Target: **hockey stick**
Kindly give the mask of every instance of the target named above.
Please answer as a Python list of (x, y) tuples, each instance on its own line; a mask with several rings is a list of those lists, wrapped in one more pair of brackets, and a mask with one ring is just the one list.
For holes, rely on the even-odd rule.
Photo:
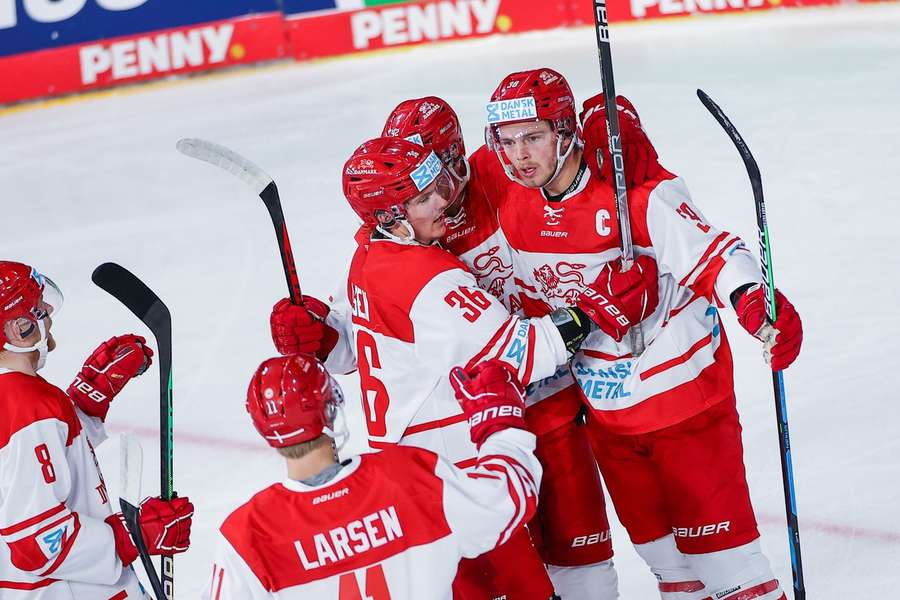
[(166, 600), (165, 592), (154, 567), (150, 556), (147, 550), (140, 527), (139, 521), (140, 515), (140, 509), (129, 502), (124, 498), (120, 498), (120, 504), (128, 529), (137, 548), (141, 560), (157, 600)]
[[(624, 163), (612, 63), (607, 11), (607, 0), (593, 0), (596, 39), (601, 73), (601, 80), (606, 106), (606, 118), (610, 157), (614, 174), (616, 207), (624, 271), (630, 269), (634, 260), (634, 254), (626, 185), (624, 170)], [(630, 330), (630, 338), (634, 356), (640, 356), (646, 348), (641, 323), (634, 323)]]
[[(766, 316), (769, 325), (773, 325), (776, 319), (775, 289), (770, 241), (763, 194), (761, 175), (757, 164), (748, 147), (739, 132), (722, 110), (706, 93), (698, 89), (697, 94), (701, 101), (730, 137), (741, 155), (750, 179), (755, 203), (764, 291), (767, 299), (766, 306)], [(782, 371), (773, 371), (773, 384), (779, 432), (779, 442), (789, 544), (793, 576), (794, 600), (805, 600), (806, 596), (802, 569), (801, 552), (792, 463), (785, 390)]]
[[(157, 295), (132, 273), (115, 263), (104, 263), (97, 267), (92, 274), (92, 281), (122, 303), (148, 327), (156, 339), (160, 388), (160, 454), (161, 499), (170, 500), (176, 496), (173, 487), (173, 408), (172, 385), (172, 340), (170, 311)], [(174, 599), (174, 561), (172, 555), (161, 555), (162, 586), (160, 590), (154, 589), (160, 599)], [(141, 557), (152, 583), (156, 575), (155, 571), (151, 574), (152, 564), (144, 546)], [(137, 543), (140, 533), (139, 527), (135, 530), (136, 520), (130, 530)]]
[(297, 271), (277, 187), (272, 177), (255, 164), (233, 151), (217, 143), (195, 138), (183, 138), (177, 142), (176, 149), (184, 155), (215, 165), (238, 177), (253, 188), (266, 206), (275, 230), (287, 285), (292, 304), (302, 305), (302, 294), (299, 283)]

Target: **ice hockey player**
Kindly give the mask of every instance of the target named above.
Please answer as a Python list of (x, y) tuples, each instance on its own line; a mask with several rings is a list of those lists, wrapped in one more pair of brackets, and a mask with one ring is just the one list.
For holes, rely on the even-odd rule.
[[(133, 335), (120, 336), (103, 343), (87, 360), (66, 393), (44, 380), (37, 372), (43, 367), (47, 354), (57, 346), (50, 330), (64, 299), (53, 281), (21, 262), (0, 261), (0, 457), (0, 596), (5, 600), (94, 600), (147, 598), (130, 566), (139, 554), (119, 514), (113, 514), (104, 481), (92, 449), (105, 438), (104, 421), (111, 402), (129, 380), (143, 372), (150, 364), (152, 352), (143, 338)], [(140, 526), (150, 554), (182, 552), (188, 548), (193, 507), (186, 497), (169, 502), (151, 498), (142, 502)]]
[[(765, 306), (759, 267), (739, 237), (710, 225), (694, 205), (683, 180), (655, 165), (644, 170), (651, 177), (628, 191), (628, 201), (636, 261), (631, 270), (622, 272), (618, 222), (609, 170), (581, 151), (571, 90), (562, 75), (547, 68), (511, 74), (500, 83), (487, 106), (487, 139), (512, 183), (498, 205), (500, 226), (520, 259), (518, 275), (537, 291), (536, 298), (554, 308), (575, 303), (590, 312), (612, 304), (626, 319), (600, 322), (601, 330), (590, 335), (572, 361), (573, 372), (591, 411), (589, 422), (600, 467), (618, 515), (639, 552), (660, 581), (661, 596), (666, 599), (775, 600), (785, 596), (760, 549), (759, 536), (747, 486), (733, 380), (732, 358), (717, 311), (727, 305), (735, 308), (740, 325), (763, 341), (773, 369), (784, 369), (798, 356), (803, 329), (795, 308), (777, 292), (778, 320), (773, 328), (764, 326)], [(658, 269), (660, 305), (641, 323), (647, 350), (636, 357), (627, 330), (645, 310), (643, 297), (633, 294), (635, 284)], [(587, 101), (581, 124), (587, 130), (605, 128), (602, 95)], [(641, 130), (640, 121), (632, 106), (621, 98), (623, 129)]]
[[(529, 533), (548, 570), (556, 591), (564, 598), (578, 598), (584, 600), (612, 600), (618, 597), (616, 575), (612, 562), (612, 546), (602, 487), (586, 430), (581, 424), (582, 400), (567, 366), (563, 365), (552, 377), (528, 386), (526, 397), (526, 420), (530, 429), (537, 437), (536, 453), (544, 470), (537, 513), (528, 526)], [(480, 287), (497, 297), (511, 313), (527, 317), (542, 316), (548, 313), (545, 302), (531, 307), (528, 297), (520, 293), (521, 279), (514, 276), (514, 265), (517, 260), (499, 225), (491, 197), (503, 193), (489, 186), (509, 184), (496, 157), (483, 146), (467, 159), (459, 119), (444, 99), (432, 96), (403, 101), (390, 113), (382, 133), (416, 142), (435, 152), (461, 187), (457, 202), (445, 209), (446, 232), (439, 243), (463, 261), (476, 278)], [(633, 146), (628, 145), (629, 157), (635, 155)], [(657, 299), (656, 292), (648, 292), (648, 298)]]
[(287, 460), (287, 479), (263, 490), (229, 516), (222, 525), (214, 567), (206, 596), (207, 600), (295, 599), (449, 600), (459, 558), (476, 556), (508, 540), (534, 513), (542, 470), (533, 452), (535, 442), (524, 421), (523, 391), (509, 366), (498, 361), (487, 361), (468, 369), (454, 369), (447, 384), (453, 386), (477, 452), (475, 465), (464, 471), (433, 452), (411, 446), (393, 446), (381, 452), (338, 460), (336, 447), (347, 433), (341, 426), (342, 391), (315, 356), (299, 354), (268, 359), (259, 366), (248, 388), (247, 409), (259, 434)]
[[(509, 363), (523, 381), (532, 382), (553, 375), (591, 328), (590, 320), (578, 310), (567, 307), (541, 318), (528, 320), (511, 315), (496, 298), (478, 288), (475, 279), (460, 260), (435, 243), (446, 233), (443, 211), (454, 200), (459, 186), (432, 151), (400, 138), (378, 138), (361, 145), (344, 167), (344, 192), (350, 204), (365, 224), (357, 238), (359, 247), (352, 261), (346, 291), (349, 309), (335, 302), (322, 327), (330, 333), (302, 343), (304, 348), (321, 351), (331, 345), (326, 366), (339, 365), (342, 355), (356, 358), (348, 367), (358, 368), (371, 447), (380, 449), (399, 443), (431, 449), (460, 467), (474, 465), (475, 450), (468, 438), (463, 417), (443, 374), (455, 364), (473, 364), (494, 357)], [(506, 593), (509, 599), (544, 600), (552, 595), (552, 584), (525, 531), (486, 557), (462, 565), (456, 587), (458, 598), (481, 597), (485, 585), (497, 585), (495, 597)], [(273, 337), (280, 352), (279, 337), (297, 327), (283, 318), (311, 313), (315, 301), (309, 298), (303, 311), (287, 311), (277, 305), (273, 314)], [(335, 313), (352, 314), (352, 332), (343, 331)]]

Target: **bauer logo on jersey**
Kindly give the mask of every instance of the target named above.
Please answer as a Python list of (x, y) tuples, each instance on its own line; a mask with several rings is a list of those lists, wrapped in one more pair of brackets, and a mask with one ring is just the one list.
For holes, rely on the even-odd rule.
[(536, 120), (538, 117), (534, 98), (529, 96), (524, 98), (492, 102), (486, 105), (487, 121), (490, 124), (516, 121), (531, 120)]
[(423, 190), (433, 183), (442, 170), (442, 163), (435, 153), (431, 152), (422, 164), (413, 171), (410, 176), (419, 191)]

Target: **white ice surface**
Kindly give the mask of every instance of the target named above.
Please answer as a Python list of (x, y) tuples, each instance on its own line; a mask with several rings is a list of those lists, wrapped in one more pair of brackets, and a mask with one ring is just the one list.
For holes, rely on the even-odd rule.
[[(214, 530), (229, 511), (283, 474), (279, 458), (261, 443), (243, 410), (248, 375), (272, 352), (267, 321), (270, 305), (286, 292), (268, 215), (251, 190), (229, 174), (176, 153), (175, 141), (188, 135), (212, 139), (242, 152), (274, 176), (281, 190), (304, 291), (324, 297), (336, 286), (351, 251), (356, 219), (340, 196), (340, 166), (359, 142), (378, 133), (389, 110), (402, 99), (438, 93), (460, 112), (471, 151), (481, 140), (482, 104), (507, 72), (548, 65), (565, 73), (581, 101), (600, 88), (593, 31), (586, 28), (496, 38), (317, 64), (283, 65), (130, 90), (0, 116), (0, 256), (36, 264), (58, 281), (68, 300), (54, 328), (60, 344), (44, 374), (63, 388), (94, 345), (114, 334), (143, 329), (127, 311), (89, 281), (93, 266), (110, 259), (131, 268), (167, 301), (174, 315), (175, 353), (176, 489), (197, 505), (192, 551), (176, 560), (178, 596), (195, 598), (209, 575)], [(810, 599), (900, 598), (900, 383), (897, 234), (900, 210), (900, 6), (883, 5), (613, 27), (616, 88), (634, 101), (665, 165), (685, 177), (706, 217), (756, 243), (754, 212), (747, 176), (731, 142), (694, 96), (696, 86), (705, 89), (730, 115), (755, 153), (764, 176), (777, 282), (795, 303), (806, 323), (803, 354), (786, 376), (805, 573)], [(737, 391), (745, 429), (746, 461), (766, 550), (785, 588), (791, 585), (771, 384), (757, 343), (739, 329), (730, 313), (725, 317), (737, 363)], [(119, 397), (108, 418), (113, 429), (138, 432), (145, 447), (144, 491), (158, 491), (156, 374), (154, 368)], [(652, 599), (656, 585), (617, 524), (613, 525), (623, 599)], [(113, 444), (102, 453), (110, 484), (118, 480)], [(355, 378), (343, 379), (351, 407), (358, 402)], [(359, 410), (352, 415), (359, 445)]]

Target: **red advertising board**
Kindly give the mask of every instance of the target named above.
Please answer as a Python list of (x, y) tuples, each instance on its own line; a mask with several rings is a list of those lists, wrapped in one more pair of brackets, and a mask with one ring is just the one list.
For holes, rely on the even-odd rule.
[(323, 13), (312, 16), (288, 17), (286, 23), (293, 56), (299, 60), (377, 49), (455, 39), (478, 37), (499, 33), (510, 33), (559, 27), (572, 22), (571, 0), (541, 1), (539, 11), (532, 0), (434, 0), (381, 6), (351, 11)]
[[(324, 11), (285, 17), (292, 56), (300, 60), (440, 41), (579, 25), (593, 24), (593, 2), (588, 0), (421, 0), (416, 2), (371, 7), (346, 11)], [(876, 2), (880, 0), (607, 0), (608, 17), (610, 23), (670, 17), (830, 5), (852, 2)]]
[[(652, 19), (666, 17), (767, 10), (775, 8), (789, 8), (838, 4), (843, 0), (610, 0), (608, 4), (609, 18), (610, 22)], [(573, 1), (572, 5), (575, 12), (575, 23), (580, 24), (591, 23), (593, 18), (591, 2)]]
[(273, 12), (133, 35), (4, 57), (0, 57), (0, 103), (8, 103), (26, 99), (90, 90), (118, 84), (141, 81), (174, 74), (206, 70), (278, 58), (285, 55), (282, 13)]

